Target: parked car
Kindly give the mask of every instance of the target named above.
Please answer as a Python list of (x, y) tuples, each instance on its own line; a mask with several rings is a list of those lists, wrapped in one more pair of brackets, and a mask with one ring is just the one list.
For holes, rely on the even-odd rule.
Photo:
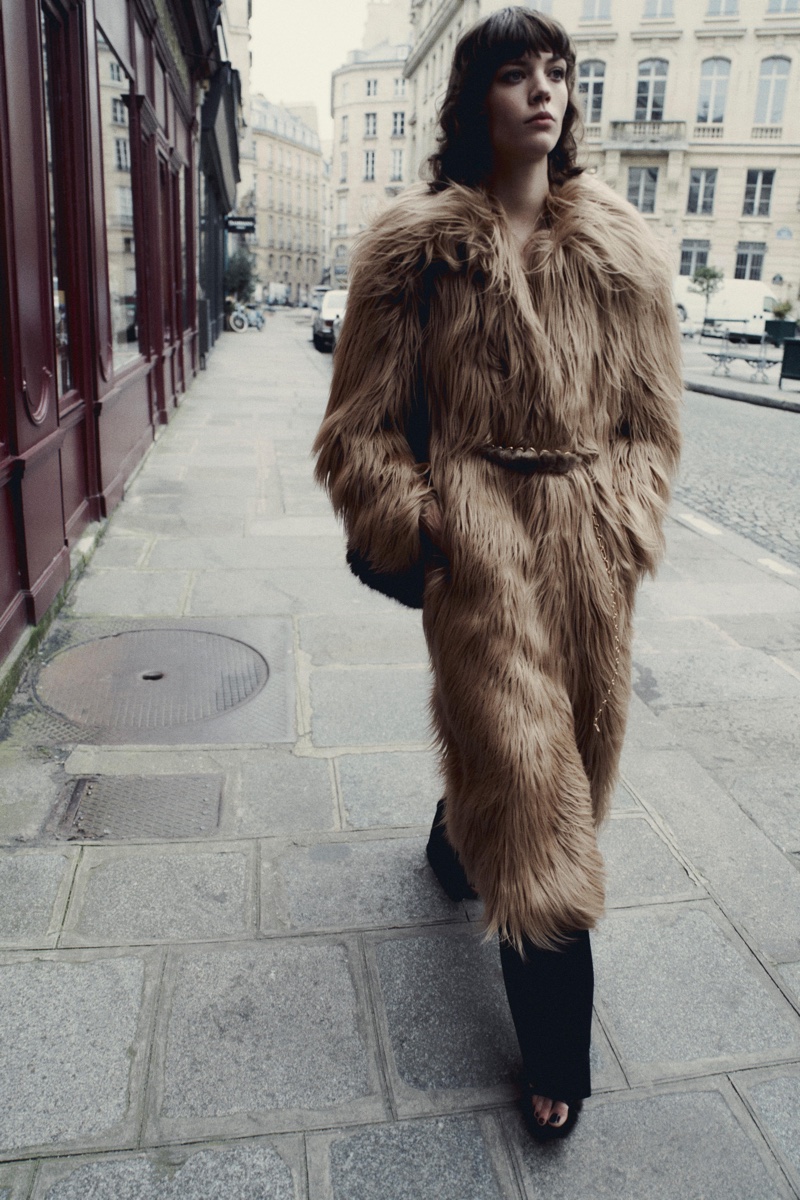
[(769, 319), (777, 298), (768, 284), (753, 280), (724, 279), (718, 291), (710, 298), (706, 320), (704, 296), (693, 290), (690, 276), (678, 276), (673, 282), (673, 295), (683, 333), (693, 326), (705, 336), (727, 337), (732, 341), (760, 342), (765, 332), (765, 321)]
[(319, 312), (315, 314), (312, 329), (312, 340), (315, 348), (320, 351), (333, 349), (333, 325), (336, 317), (344, 312), (347, 294), (346, 290), (330, 290), (323, 296)]
[(345, 312), (344, 308), (340, 313), (335, 316), (332, 328), (332, 351), (335, 352), (341, 332)]
[(310, 302), (310, 307), (315, 311), (319, 311), (322, 299), (327, 292), (331, 290), (329, 287), (322, 285), (317, 285), (312, 292)]

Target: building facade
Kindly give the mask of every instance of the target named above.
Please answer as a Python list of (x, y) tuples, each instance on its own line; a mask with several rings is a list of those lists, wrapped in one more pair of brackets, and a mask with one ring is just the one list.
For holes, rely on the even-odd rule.
[[(727, 278), (764, 279), (779, 297), (797, 301), (800, 291), (800, 17), (797, 0), (551, 0), (536, 5), (565, 24), (576, 46), (586, 126), (583, 161), (639, 209), (667, 243), (676, 273), (691, 274), (698, 265), (721, 267)], [(407, 62), (414, 168), (434, 149), (437, 108), (444, 94), (453, 48), (461, 32), (480, 17), (503, 6), (494, 0), (412, 0), (413, 46)]]
[(249, 249), (255, 254), (257, 273), (265, 299), (285, 297), (291, 304), (306, 303), (313, 289), (322, 279), (324, 260), (323, 242), (324, 206), (323, 163), (315, 113), (305, 107), (297, 114), (258, 95), (251, 99), (250, 124), (256, 150), (256, 234), (248, 239)]
[[(0, 319), (3, 335), (0, 381), (0, 662), (46, 613), (70, 575), (70, 550), (88, 524), (108, 514), (121, 497), (127, 478), (177, 404), (199, 365), (197, 294), (204, 266), (197, 235), (205, 197), (211, 192), (223, 208), (236, 184), (235, 139), (230, 145), (233, 76), (224, 72), (215, 28), (217, 6), (191, 0), (0, 0)], [(206, 133), (200, 104), (219, 89), (215, 123)]]
[(353, 50), (348, 56), (346, 64), (332, 73), (331, 114), (334, 120), (334, 137), (331, 170), (331, 185), (333, 209), (331, 224), (331, 281), (333, 286), (346, 284), (349, 257), (353, 239), (370, 221), (410, 180), (408, 87), (403, 70), (409, 47), (405, 44), (384, 43), (369, 50)]

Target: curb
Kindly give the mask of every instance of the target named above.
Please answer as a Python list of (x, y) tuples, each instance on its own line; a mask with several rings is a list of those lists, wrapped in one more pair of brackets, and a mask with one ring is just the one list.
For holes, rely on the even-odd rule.
[(800, 412), (800, 399), (793, 401), (760, 396), (684, 379), (683, 384), (685, 390), (722, 397), (728, 399), (760, 406), (794, 412)]

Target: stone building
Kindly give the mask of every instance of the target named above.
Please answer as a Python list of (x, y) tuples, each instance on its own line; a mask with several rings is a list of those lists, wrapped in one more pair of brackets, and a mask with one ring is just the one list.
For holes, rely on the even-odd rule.
[[(544, 0), (537, 6), (563, 22), (576, 44), (586, 123), (584, 162), (635, 204), (668, 243), (676, 273), (688, 274), (703, 263), (720, 267), (728, 278), (764, 279), (780, 297), (797, 300), (800, 277), (800, 17), (797, 0)], [(480, 17), (503, 6), (500, 0), (412, 0), (412, 48), (406, 64), (413, 173), (434, 147), (437, 107), (444, 94), (453, 48), (461, 32)]]
[(313, 288), (321, 282), (324, 261), (323, 238), (323, 160), (317, 128), (316, 110), (310, 105), (291, 110), (255, 95), (251, 101), (251, 127), (256, 153), (256, 235), (248, 240), (256, 259), (257, 272), (265, 299), (285, 297), (292, 304), (306, 303)]
[[(370, 3), (364, 40), (367, 48), (350, 51), (345, 64), (333, 72), (331, 87), (331, 114), (334, 120), (334, 137), (331, 170), (331, 184), (333, 208), (331, 238), (331, 281), (333, 285), (346, 283), (350, 249), (355, 236), (389, 200), (413, 178), (410, 171), (407, 87), (403, 69), (408, 50), (406, 1), (388, 3)], [(375, 37), (404, 40), (385, 40), (373, 45)]]
[(0, 663), (20, 660), (70, 579), (72, 554), (86, 530), (112, 512), (138, 463), (180, 403), (219, 329), (222, 311), (221, 266), (225, 215), (234, 203), (238, 169), (236, 127), (239, 87), (221, 32), (225, 6), (172, 0), (0, 0), (0, 317), (4, 349), (0, 361)]

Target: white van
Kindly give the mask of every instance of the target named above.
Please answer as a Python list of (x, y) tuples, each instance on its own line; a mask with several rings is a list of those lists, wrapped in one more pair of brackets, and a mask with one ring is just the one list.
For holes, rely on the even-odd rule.
[(763, 336), (765, 321), (771, 319), (772, 309), (778, 298), (768, 284), (760, 281), (723, 279), (721, 286), (709, 301), (707, 316), (709, 323), (704, 329), (705, 298), (701, 293), (694, 291), (690, 276), (678, 276), (673, 282), (673, 295), (683, 333), (701, 332), (709, 336), (729, 337), (731, 341), (759, 342)]

